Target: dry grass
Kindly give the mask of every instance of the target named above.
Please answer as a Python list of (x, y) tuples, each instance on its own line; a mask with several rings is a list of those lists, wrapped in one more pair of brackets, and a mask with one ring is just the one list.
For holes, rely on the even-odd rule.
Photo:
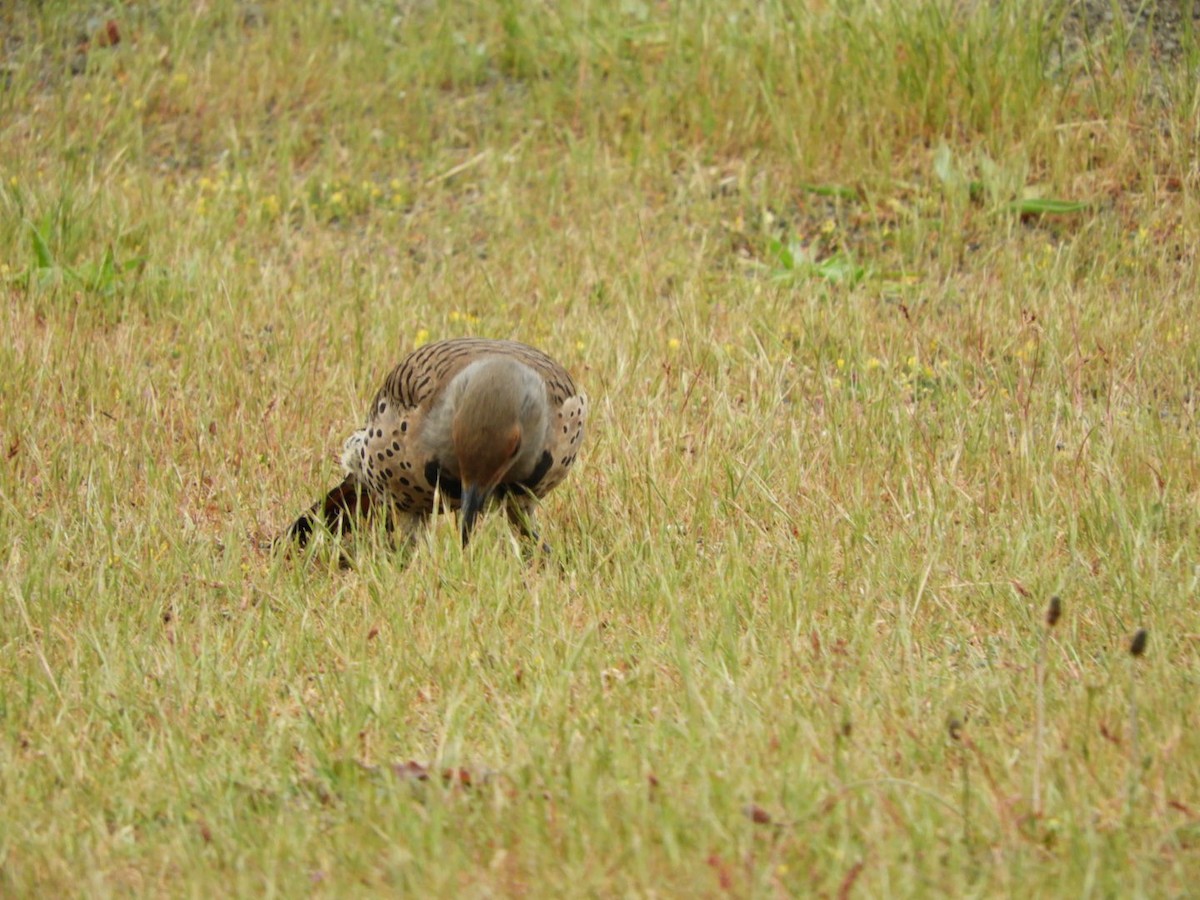
[[(1094, 37), (1080, 51), (1034, 3), (641, 4), (214, 3), (124, 4), (94, 19), (67, 4), (6, 8), (0, 154), (0, 529), (5, 536), (0, 635), (0, 893), (420, 894), (1185, 895), (1200, 872), (1198, 387), (1196, 80)], [(337, 476), (331, 458), (389, 365), (421, 339), (467, 333), (528, 340), (565, 361), (593, 399), (593, 424), (579, 469), (541, 511), (554, 562), (530, 569), (497, 521), (463, 554), (446, 520), (405, 566), (376, 535), (358, 541), (348, 573), (327, 548), (295, 558), (260, 548)], [(1063, 621), (1045, 635), (1050, 595), (1063, 597)], [(1144, 657), (1127, 653), (1137, 627), (1150, 634)], [(1077, 201), (1086, 208), (1046, 216), (1047, 201)]]

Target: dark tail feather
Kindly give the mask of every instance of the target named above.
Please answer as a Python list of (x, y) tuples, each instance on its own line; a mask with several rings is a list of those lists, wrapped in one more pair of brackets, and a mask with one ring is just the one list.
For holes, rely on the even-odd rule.
[(371, 497), (352, 476), (348, 476), (341, 484), (329, 491), (323, 499), (318, 501), (288, 528), (282, 539), (297, 542), (301, 548), (306, 546), (318, 519), (332, 532), (339, 535), (351, 533), (354, 520), (364, 518), (371, 512)]

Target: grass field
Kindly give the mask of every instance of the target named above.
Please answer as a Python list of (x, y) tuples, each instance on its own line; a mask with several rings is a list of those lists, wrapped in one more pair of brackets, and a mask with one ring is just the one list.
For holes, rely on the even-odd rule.
[[(286, 895), (1186, 896), (1200, 879), (1200, 283), (1200, 106), (1196, 41), (1184, 27), (1176, 54), (1156, 54), (1120, 23), (1096, 30), (1039, 3), (880, 0), (740, 3), (194, 2), (0, 5), (0, 573), (0, 895)], [(345, 571), (328, 541), (303, 554), (271, 553), (269, 540), (340, 476), (334, 458), (388, 369), (419, 342), (463, 333), (526, 340), (562, 359), (592, 399), (582, 462), (539, 513), (554, 557), (530, 566), (499, 516), (463, 552), (446, 517), (405, 562), (378, 532), (356, 539)]]

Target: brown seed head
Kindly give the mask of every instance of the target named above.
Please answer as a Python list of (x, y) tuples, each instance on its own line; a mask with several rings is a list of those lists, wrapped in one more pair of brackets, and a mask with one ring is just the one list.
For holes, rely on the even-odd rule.
[(1055, 626), (1061, 617), (1062, 611), (1062, 605), (1060, 597), (1057, 594), (1051, 597), (1047, 611), (1046, 618), (1047, 625), (1051, 627)]
[(1134, 635), (1130, 644), (1130, 654), (1134, 657), (1139, 657), (1143, 655), (1146, 649), (1148, 637), (1146, 628), (1140, 628)]

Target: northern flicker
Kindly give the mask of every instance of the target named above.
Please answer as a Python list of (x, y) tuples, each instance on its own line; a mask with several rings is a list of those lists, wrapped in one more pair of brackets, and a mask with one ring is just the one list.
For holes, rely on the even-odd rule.
[(444, 507), (460, 510), (461, 537), (465, 546), (480, 512), (493, 500), (504, 504), (511, 522), (526, 536), (538, 540), (532, 524), (535, 502), (560, 483), (575, 462), (584, 431), (588, 403), (562, 365), (535, 348), (517, 342), (460, 337), (431, 343), (414, 350), (389, 374), (371, 404), (364, 427), (346, 439), (341, 459), (346, 478), (291, 525), (286, 535), (304, 547), (318, 519), (335, 533), (348, 534), (356, 520), (375, 513), (387, 516), (389, 524), (411, 534), (434, 512), (435, 492)]

